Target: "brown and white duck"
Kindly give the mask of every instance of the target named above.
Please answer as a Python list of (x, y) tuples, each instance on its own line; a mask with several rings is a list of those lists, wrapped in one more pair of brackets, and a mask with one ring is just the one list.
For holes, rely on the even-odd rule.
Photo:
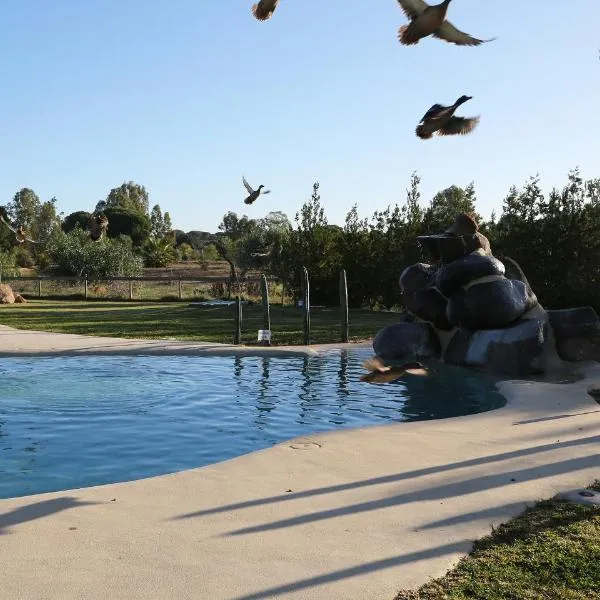
[(15, 227), (8, 222), (4, 217), (4, 216), (0, 214), (0, 219), (15, 235), (15, 239), (19, 244), (23, 244), (24, 242), (28, 242), (36, 244), (40, 244), (41, 242), (32, 239), (28, 237), (24, 227), (21, 226)]
[(93, 214), (90, 218), (89, 226), (88, 227), (92, 241), (97, 242), (101, 241), (107, 233), (109, 222), (108, 218), (102, 212), (97, 214)]
[(430, 35), (457, 45), (468, 46), (476, 46), (496, 39), (481, 40), (459, 30), (446, 20), (446, 14), (451, 0), (446, 0), (436, 5), (429, 5), (423, 0), (397, 0), (400, 6), (411, 22), (407, 25), (400, 27), (398, 34), (400, 42), (405, 45), (412, 45), (417, 44), (419, 40)]
[(279, 0), (261, 0), (252, 6), (252, 12), (254, 16), (257, 20), (264, 21), (270, 19), (274, 12), (277, 6)]
[(452, 106), (443, 106), (439, 104), (435, 104), (425, 113), (416, 129), (416, 135), (422, 139), (430, 139), (435, 132), (439, 135), (446, 135), (467, 134), (472, 132), (479, 122), (479, 116), (467, 118), (454, 116), (454, 113), (458, 107), (473, 98), (469, 96), (463, 95)]
[(397, 380), (408, 374), (419, 376), (427, 376), (431, 373), (425, 366), (418, 362), (411, 362), (396, 366), (385, 366), (379, 358), (375, 357), (367, 360), (363, 363), (363, 367), (370, 372), (360, 377), (360, 381), (371, 383), (389, 383)]
[(244, 203), (248, 204), (252, 204), (261, 194), (266, 194), (270, 193), (270, 190), (262, 190), (265, 186), (261, 184), (255, 191), (250, 185), (249, 185), (244, 176), (242, 177), (243, 183), (249, 194), (249, 196), (244, 199)]

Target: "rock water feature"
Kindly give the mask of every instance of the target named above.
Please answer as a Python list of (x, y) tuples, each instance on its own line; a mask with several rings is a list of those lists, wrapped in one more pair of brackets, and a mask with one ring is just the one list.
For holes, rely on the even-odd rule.
[(462, 213), (445, 233), (418, 237), (418, 243), (432, 258), (431, 264), (419, 263), (407, 267), (399, 277), (405, 311), (399, 323), (386, 327), (377, 334), (373, 342), (375, 353), (385, 359), (409, 360), (435, 358), (450, 364), (480, 368), (492, 373), (511, 375), (528, 375), (541, 374), (561, 365), (561, 361), (600, 360), (600, 320), (591, 307), (556, 310), (544, 310), (519, 265), (509, 257), (494, 257), (488, 239), (478, 231), (477, 224), (472, 216)]

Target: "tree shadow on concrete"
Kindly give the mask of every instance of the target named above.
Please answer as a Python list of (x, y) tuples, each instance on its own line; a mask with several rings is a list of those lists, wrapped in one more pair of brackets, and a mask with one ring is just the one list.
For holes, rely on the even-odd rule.
[(59, 497), (30, 504), (16, 508), (6, 513), (0, 514), (0, 536), (8, 533), (10, 528), (23, 523), (48, 516), (62, 511), (82, 506), (100, 504), (96, 502), (92, 502), (80, 501), (72, 497)]
[(297, 516), (269, 523), (244, 528), (225, 533), (220, 537), (229, 537), (276, 530), (339, 517), (395, 507), (412, 503), (447, 499), (499, 488), (521, 482), (551, 477), (566, 473), (572, 473), (580, 470), (597, 468), (600, 463), (600, 453), (587, 456), (516, 470), (484, 476), (479, 476), (442, 485), (431, 487), (383, 498)]
[(231, 600), (261, 600), (269, 598), (278, 598), (282, 595), (357, 576), (420, 561), (457, 553), (465, 554), (471, 551), (473, 542), (468, 540), (458, 541), (435, 548), (403, 554), (384, 559), (362, 564), (321, 575), (266, 589), (258, 592), (236, 597)]
[(212, 515), (221, 513), (294, 500), (313, 497), (372, 486), (399, 482), (439, 473), (500, 462), (567, 448), (600, 443), (600, 435), (557, 443), (549, 443), (507, 452), (451, 463), (409, 471), (342, 484), (257, 499), (216, 507), (176, 516), (171, 520), (178, 520)]

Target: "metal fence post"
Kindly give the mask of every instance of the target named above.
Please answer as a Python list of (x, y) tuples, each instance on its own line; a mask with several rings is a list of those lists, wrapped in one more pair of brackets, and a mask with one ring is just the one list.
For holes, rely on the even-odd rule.
[(304, 345), (310, 345), (310, 331), (311, 327), (310, 316), (310, 288), (309, 275), (307, 269), (303, 266), (303, 280), (302, 285), (303, 299), (304, 307), (303, 305), (304, 316), (303, 320), (304, 338)]
[(88, 280), (86, 275), (84, 282), (84, 297), (86, 301), (88, 298)]
[(242, 309), (241, 298), (237, 294), (235, 304), (235, 319), (236, 325), (234, 337), (234, 344), (239, 345), (241, 342), (242, 317)]
[(349, 315), (348, 304), (347, 281), (346, 272), (343, 268), (340, 273), (340, 297), (341, 319), (341, 339), (342, 343), (347, 343), (349, 339)]
[[(263, 329), (270, 332), (271, 328), (270, 319), (269, 292), (268, 287), (268, 283), (265, 275), (261, 274), (260, 284), (262, 301), (263, 319)], [(269, 346), (271, 345), (270, 339), (268, 339), (263, 341), (263, 344)]]
[(133, 299), (133, 281), (130, 277), (129, 282), (129, 300), (132, 301)]
[(38, 280), (38, 297), (41, 298), (42, 294), (42, 281), (41, 276)]
[(178, 296), (179, 300), (182, 300), (182, 284), (181, 277), (180, 275), (178, 282)]

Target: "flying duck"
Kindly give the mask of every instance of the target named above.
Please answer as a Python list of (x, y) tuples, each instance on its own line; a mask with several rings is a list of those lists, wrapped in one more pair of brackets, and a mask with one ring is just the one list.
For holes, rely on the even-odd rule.
[(14, 228), (0, 213), (0, 219), (15, 235), (16, 241), (21, 244), (27, 241), (36, 244), (42, 243), (29, 238), (27, 235), (24, 228), (21, 226)]
[(274, 12), (277, 6), (279, 0), (261, 0), (252, 6), (252, 12), (254, 16), (257, 20), (264, 21), (270, 19)]
[(417, 44), (419, 40), (430, 35), (457, 45), (468, 46), (476, 46), (494, 39), (484, 40), (478, 39), (455, 28), (445, 17), (451, 0), (446, 0), (436, 5), (429, 5), (423, 0), (397, 0), (400, 6), (411, 22), (407, 25), (400, 27), (398, 34), (400, 42), (405, 45)]
[(246, 180), (244, 175), (242, 179), (245, 187), (249, 194), (248, 198), (245, 198), (244, 203), (248, 204), (252, 204), (261, 194), (266, 194), (270, 193), (270, 190), (261, 190), (265, 186), (261, 184), (257, 189), (258, 190), (253, 190)]
[(360, 377), (360, 381), (371, 383), (388, 383), (396, 381), (406, 374), (421, 376), (425, 376), (429, 375), (429, 371), (425, 366), (418, 362), (411, 362), (396, 366), (385, 366), (379, 358), (375, 357), (367, 360), (363, 363), (363, 367), (370, 372)]
[(467, 134), (472, 132), (479, 122), (479, 116), (467, 118), (454, 116), (454, 113), (458, 107), (473, 97), (462, 95), (452, 106), (443, 106), (439, 104), (435, 104), (425, 113), (416, 129), (416, 135), (422, 139), (429, 139), (436, 132), (440, 135), (444, 135)]
[(88, 227), (92, 241), (97, 242), (101, 241), (103, 237), (107, 234), (108, 226), (109, 222), (107, 217), (102, 213), (91, 215), (89, 225)]

